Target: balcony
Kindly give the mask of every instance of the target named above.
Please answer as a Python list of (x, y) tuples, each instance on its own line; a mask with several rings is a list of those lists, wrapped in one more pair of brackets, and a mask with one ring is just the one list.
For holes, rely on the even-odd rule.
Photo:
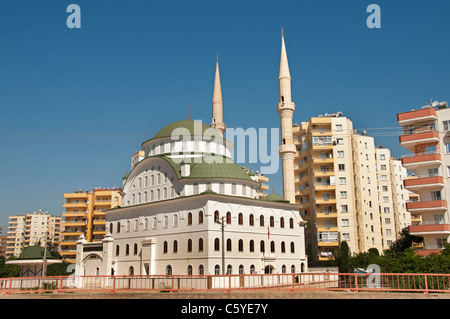
[(410, 125), (416, 123), (435, 120), (437, 119), (437, 116), (436, 109), (432, 108), (427, 108), (425, 109), (421, 109), (419, 110), (406, 112), (397, 114), (397, 121), (401, 126), (406, 125)]
[(439, 141), (439, 135), (437, 131), (426, 131), (428, 132), (424, 132), (415, 134), (403, 135), (399, 136), (399, 141), (401, 145), (412, 152), (414, 151), (414, 147), (421, 144), (438, 143)]
[(440, 154), (434, 154), (418, 153), (408, 157), (403, 157), (401, 160), (402, 164), (406, 169), (411, 170), (417, 169), (418, 167), (433, 166), (442, 164), (442, 159)]
[(435, 235), (442, 234), (449, 235), (450, 233), (450, 225), (448, 224), (429, 224), (423, 225), (424, 224), (420, 225), (409, 226), (409, 231), (411, 235), (418, 236), (428, 235), (435, 234)]
[(63, 207), (68, 208), (82, 208), (86, 209), (88, 207), (88, 203), (86, 202), (69, 202), (67, 203), (63, 203)]
[(316, 211), (316, 218), (337, 218), (338, 216), (337, 212), (335, 211), (327, 212), (329, 211)]
[(443, 211), (447, 210), (447, 204), (446, 200), (433, 200), (431, 201), (420, 201), (410, 202), (406, 203), (406, 209), (411, 212), (428, 212)]
[(315, 204), (336, 204), (336, 198), (334, 197), (319, 197), (315, 199)]
[(313, 171), (313, 176), (321, 177), (326, 176), (333, 176), (335, 175), (335, 171), (333, 170), (317, 170), (317, 169)]
[(444, 178), (441, 176), (435, 176), (433, 177), (427, 177), (408, 179), (404, 180), (404, 187), (409, 190), (415, 192), (416, 192), (421, 189), (428, 188), (437, 188), (442, 189), (444, 186)]
[(334, 163), (334, 158), (331, 156), (327, 157), (323, 156), (314, 156), (312, 157), (313, 161), (313, 164), (330, 164)]

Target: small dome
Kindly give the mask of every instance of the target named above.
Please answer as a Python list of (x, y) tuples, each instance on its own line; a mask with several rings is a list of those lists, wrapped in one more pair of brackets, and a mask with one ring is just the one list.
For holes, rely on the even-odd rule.
[(180, 128), (184, 128), (188, 130), (190, 132), (191, 136), (196, 136), (193, 134), (197, 134), (199, 133), (203, 135), (203, 134), (206, 130), (210, 128), (211, 127), (199, 121), (187, 120), (181, 120), (183, 121), (178, 121), (170, 124), (161, 129), (153, 138), (154, 139), (171, 137), (174, 130)]
[(262, 199), (260, 199), (264, 201), (279, 202), (288, 203), (290, 202), (281, 196), (281, 195), (273, 193), (273, 194), (268, 195)]

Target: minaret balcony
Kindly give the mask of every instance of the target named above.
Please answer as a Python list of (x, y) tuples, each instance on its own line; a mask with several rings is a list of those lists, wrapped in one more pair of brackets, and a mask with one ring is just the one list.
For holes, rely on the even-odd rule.
[(294, 112), (295, 110), (295, 103), (291, 101), (292, 102), (279, 102), (277, 105), (277, 111), (280, 112), (285, 111), (289, 111)]
[(284, 145), (280, 145), (279, 150), (280, 155), (283, 154), (287, 153), (291, 153), (295, 154), (296, 152), (296, 146), (292, 144), (282, 144)]

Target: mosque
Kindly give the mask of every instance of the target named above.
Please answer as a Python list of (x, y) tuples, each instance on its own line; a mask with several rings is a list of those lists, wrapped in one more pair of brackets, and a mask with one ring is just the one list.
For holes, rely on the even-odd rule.
[(231, 159), (232, 144), (223, 137), (226, 126), (223, 120), (223, 105), (218, 60), (216, 66), (212, 110), (213, 119), (210, 126), (190, 119), (174, 122), (164, 127), (150, 139), (142, 143), (142, 156), (133, 166), (131, 172), (124, 177), (123, 192), (123, 207), (106, 211), (106, 234), (101, 242), (88, 242), (82, 235), (77, 242), (76, 264), (79, 275), (203, 275), (270, 273), (297, 273), (307, 271), (304, 236), (305, 223), (301, 219), (294, 197), (293, 167), (295, 150), (292, 139), (292, 117), (295, 107), (291, 99), (290, 76), (283, 33), (282, 38), (279, 81), (280, 101), (277, 106), (281, 121), (281, 138), (280, 155), (282, 160), (284, 195), (271, 194), (261, 199), (258, 198), (259, 182)]

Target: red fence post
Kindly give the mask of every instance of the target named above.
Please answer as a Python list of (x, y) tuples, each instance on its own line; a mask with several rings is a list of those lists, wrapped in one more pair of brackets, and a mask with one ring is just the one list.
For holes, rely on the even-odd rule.
[(110, 292), (113, 293), (115, 293), (115, 290), (116, 278), (117, 277), (113, 276), (113, 284), (112, 288)]
[(356, 273), (354, 274), (355, 284), (355, 292), (357, 293), (359, 292), (358, 287), (358, 278)]
[(424, 293), (427, 294), (428, 294), (428, 288), (427, 275), (426, 274), (424, 275), (425, 279), (425, 289)]

